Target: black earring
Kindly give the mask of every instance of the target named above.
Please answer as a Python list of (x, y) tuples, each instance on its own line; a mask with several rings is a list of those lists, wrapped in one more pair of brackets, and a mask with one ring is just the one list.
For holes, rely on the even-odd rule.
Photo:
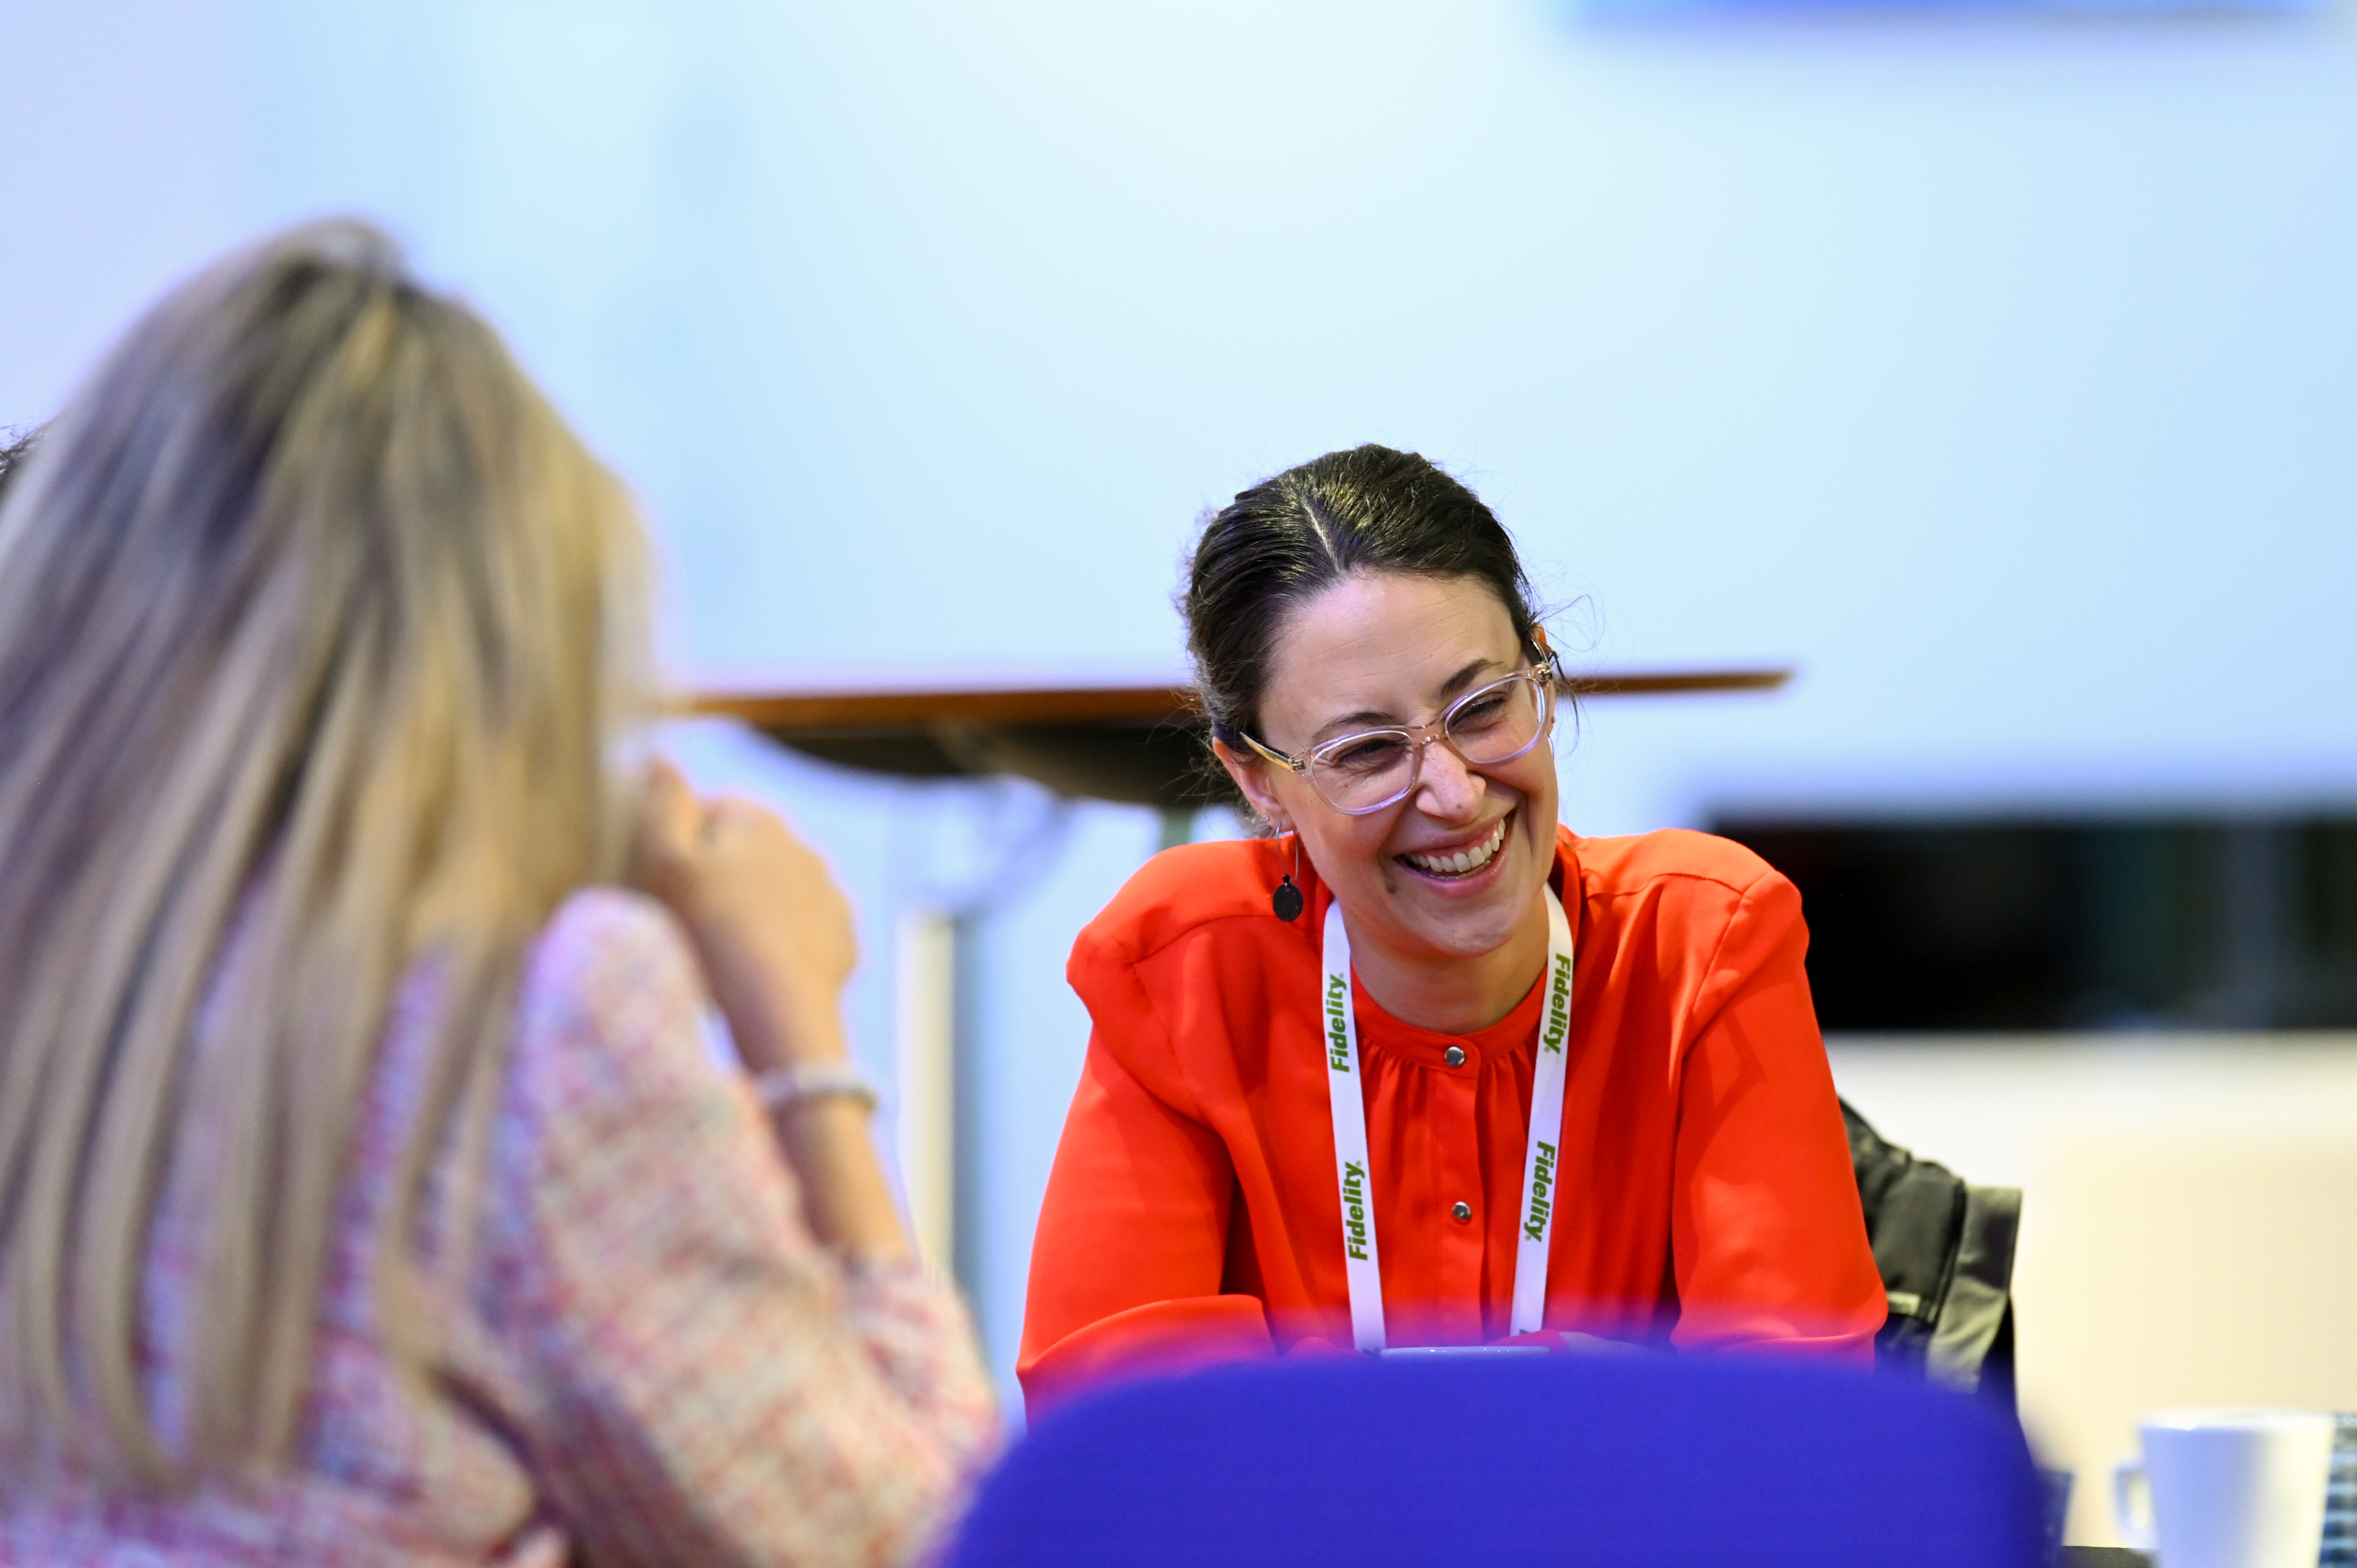
[[(1299, 917), (1304, 908), (1304, 897), (1292, 875), (1287, 874), (1273, 892), (1271, 900), (1273, 911), (1280, 919), (1289, 922)], [(1296, 833), (1294, 846), (1294, 861), (1297, 871), (1298, 866), (1298, 837)]]

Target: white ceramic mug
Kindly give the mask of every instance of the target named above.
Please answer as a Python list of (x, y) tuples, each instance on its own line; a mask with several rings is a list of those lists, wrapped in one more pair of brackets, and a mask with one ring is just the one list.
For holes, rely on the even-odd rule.
[[(2114, 1470), (2114, 1508), (2122, 1536), (2139, 1550), (2157, 1552), (2160, 1568), (2317, 1568), (2324, 1541), (2328, 1487), (2332, 1471), (2337, 1420), (2331, 1413), (2285, 1410), (2191, 1409), (2152, 1413), (2138, 1423), (2143, 1459), (2122, 1464)], [(2140, 1478), (2149, 1494), (2150, 1524), (2136, 1520), (2131, 1495)]]

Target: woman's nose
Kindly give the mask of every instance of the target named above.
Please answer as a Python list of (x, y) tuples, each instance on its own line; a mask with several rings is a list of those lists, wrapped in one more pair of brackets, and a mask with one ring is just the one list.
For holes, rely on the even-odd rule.
[(1416, 797), (1416, 807), (1428, 816), (1440, 821), (1470, 820), (1478, 811), (1486, 790), (1486, 782), (1446, 746), (1436, 742), (1425, 747)]

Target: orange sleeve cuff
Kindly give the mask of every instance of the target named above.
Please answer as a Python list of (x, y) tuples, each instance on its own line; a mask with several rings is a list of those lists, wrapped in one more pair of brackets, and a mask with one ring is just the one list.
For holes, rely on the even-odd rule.
[(1084, 1326), (1027, 1359), (1017, 1368), (1031, 1416), (1111, 1382), (1180, 1372), (1223, 1362), (1273, 1358), (1275, 1353), (1261, 1300), (1252, 1295), (1222, 1294), (1153, 1302), (1127, 1309)]

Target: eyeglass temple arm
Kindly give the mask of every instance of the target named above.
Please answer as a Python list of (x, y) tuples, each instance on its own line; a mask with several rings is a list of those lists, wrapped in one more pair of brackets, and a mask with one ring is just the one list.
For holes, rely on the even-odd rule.
[(1265, 759), (1285, 767), (1297, 774), (1306, 774), (1308, 764), (1306, 760), (1295, 758), (1267, 746), (1249, 734), (1240, 729), (1234, 732), (1251, 748)]

